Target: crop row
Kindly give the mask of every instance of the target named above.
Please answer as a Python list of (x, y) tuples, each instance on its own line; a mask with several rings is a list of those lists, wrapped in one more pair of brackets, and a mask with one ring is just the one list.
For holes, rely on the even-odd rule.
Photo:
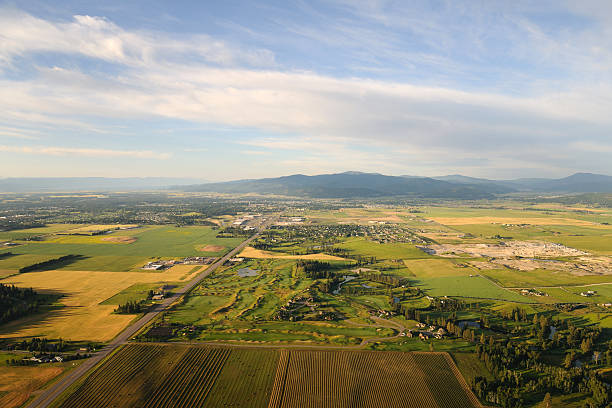
[(187, 407), (202, 406), (207, 396), (230, 353), (230, 349), (214, 348), (198, 348), (189, 349), (185, 356), (168, 374), (160, 386), (146, 399), (145, 406), (153, 408), (170, 407)]
[(382, 406), (435, 408), (442, 407), (470, 407), (477, 406), (458, 380), (447, 359), (442, 354), (382, 353), (360, 352), (306, 351), (286, 351), (281, 356), (268, 408), (320, 407), (345, 408)]
[(76, 408), (88, 406), (104, 406), (110, 399), (117, 398), (122, 394), (121, 390), (127, 382), (140, 374), (148, 363), (155, 360), (164, 350), (162, 347), (149, 347), (145, 348), (132, 345), (128, 345), (122, 349), (108, 360), (88, 377), (85, 380), (75, 392), (63, 403), (62, 407), (69, 408)]

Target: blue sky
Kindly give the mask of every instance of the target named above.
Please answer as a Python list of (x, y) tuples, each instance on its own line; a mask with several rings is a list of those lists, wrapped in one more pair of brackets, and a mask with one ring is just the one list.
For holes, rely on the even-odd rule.
[(580, 170), (612, 175), (612, 4), (608, 1), (333, 1), (225, 1), (104, 1), (34, 1), (0, 2), (0, 176), (186, 176), (214, 180), (276, 176), (296, 173), (313, 174), (353, 170), (431, 176), (456, 173), (493, 178), (564, 176)]

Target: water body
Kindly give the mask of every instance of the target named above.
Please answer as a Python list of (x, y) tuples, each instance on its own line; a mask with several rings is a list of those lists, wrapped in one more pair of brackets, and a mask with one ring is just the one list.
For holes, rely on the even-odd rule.
[(247, 267), (248, 268), (242, 268), (237, 271), (238, 276), (243, 277), (251, 277), (256, 276), (260, 273), (258, 271)]
[(332, 292), (335, 295), (339, 294), (341, 289), (342, 285), (352, 280), (356, 279), (356, 277), (354, 276), (343, 276), (344, 280), (339, 284), (337, 289)]
[(480, 324), (478, 322), (470, 321), (460, 321), (458, 324), (458, 326), (462, 329), (466, 327), (466, 326), (470, 328), (480, 328)]

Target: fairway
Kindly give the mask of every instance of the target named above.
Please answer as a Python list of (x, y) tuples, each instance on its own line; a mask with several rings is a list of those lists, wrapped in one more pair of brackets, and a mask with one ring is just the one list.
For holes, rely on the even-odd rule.
[(317, 408), (337, 407), (342, 408), (413, 407), (438, 408), (460, 408), (481, 407), (447, 353), (417, 353), (350, 351), (273, 350), (258, 348), (234, 348), (202, 346), (131, 344), (124, 347), (102, 364), (83, 381), (61, 398), (54, 406), (67, 408), (88, 406), (153, 407), (201, 407), (298, 408), (306, 407)]

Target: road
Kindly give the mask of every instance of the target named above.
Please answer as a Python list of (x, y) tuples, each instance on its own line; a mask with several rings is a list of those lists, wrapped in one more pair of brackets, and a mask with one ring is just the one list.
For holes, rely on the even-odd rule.
[(149, 323), (162, 312), (167, 309), (182, 296), (190, 291), (196, 286), (205, 278), (212, 273), (222, 265), (229, 259), (233, 257), (245, 248), (248, 244), (259, 236), (260, 231), (264, 229), (276, 219), (272, 218), (262, 225), (258, 231), (253, 235), (203, 271), (172, 295), (156, 306), (142, 317), (124, 330), (107, 345), (68, 374), (36, 397), (31, 403), (27, 405), (27, 408), (42, 408), (47, 407), (62, 393), (73, 384), (87, 372), (129, 339)]

